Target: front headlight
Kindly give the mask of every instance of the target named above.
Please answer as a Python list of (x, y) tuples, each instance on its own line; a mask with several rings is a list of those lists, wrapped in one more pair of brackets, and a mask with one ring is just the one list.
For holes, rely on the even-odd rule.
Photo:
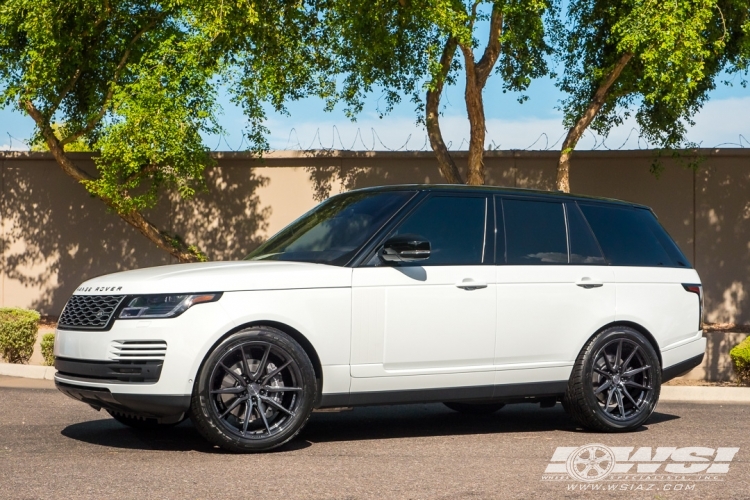
[(223, 293), (203, 293), (201, 294), (191, 294), (169, 295), (165, 294), (155, 295), (145, 295), (132, 297), (128, 297), (125, 302), (125, 306), (118, 315), (118, 319), (143, 319), (172, 318), (178, 316), (194, 305), (202, 303), (218, 301)]

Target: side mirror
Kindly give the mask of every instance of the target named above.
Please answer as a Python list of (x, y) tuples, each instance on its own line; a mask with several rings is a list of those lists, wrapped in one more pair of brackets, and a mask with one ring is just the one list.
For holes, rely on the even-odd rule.
[(410, 234), (405, 234), (393, 237), (387, 240), (384, 244), (380, 255), (383, 260), (389, 262), (411, 262), (429, 259), (431, 252), (430, 242), (418, 235)]

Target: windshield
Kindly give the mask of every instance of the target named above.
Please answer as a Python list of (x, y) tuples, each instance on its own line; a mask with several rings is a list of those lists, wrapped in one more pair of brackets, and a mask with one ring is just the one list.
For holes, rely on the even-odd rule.
[(245, 258), (248, 260), (280, 260), (345, 265), (356, 253), (413, 195), (414, 191), (394, 191), (390, 192), (358, 192), (332, 197), (298, 219), (278, 233)]

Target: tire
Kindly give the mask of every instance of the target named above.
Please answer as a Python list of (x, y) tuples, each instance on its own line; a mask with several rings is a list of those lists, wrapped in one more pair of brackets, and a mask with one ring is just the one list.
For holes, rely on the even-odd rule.
[(261, 326), (247, 329), (231, 335), (219, 344), (207, 357), (198, 374), (191, 400), (190, 417), (198, 431), (210, 442), (228, 451), (245, 453), (267, 451), (287, 443), (297, 435), (309, 419), (317, 393), (317, 382), (311, 361), (300, 345), (288, 335), (271, 327)]
[(563, 402), (566, 412), (585, 429), (602, 432), (622, 432), (636, 429), (646, 422), (654, 410), (659, 399), (661, 383), (661, 371), (659, 359), (651, 343), (640, 333), (629, 327), (618, 326), (604, 330), (590, 340), (584, 347), (575, 362)]
[(110, 410), (106, 411), (118, 422), (131, 428), (139, 430), (155, 430), (169, 428), (178, 425), (182, 420), (170, 423), (160, 423), (154, 418), (148, 418), (125, 414)]
[(444, 402), (443, 404), (450, 409), (463, 414), (474, 415), (486, 415), (493, 414), (501, 409), (506, 405), (503, 403), (474, 403), (452, 402)]

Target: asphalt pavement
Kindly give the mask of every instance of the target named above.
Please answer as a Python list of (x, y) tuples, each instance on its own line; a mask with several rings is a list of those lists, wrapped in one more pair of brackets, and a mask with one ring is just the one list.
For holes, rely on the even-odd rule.
[[(559, 406), (543, 409), (531, 404), (508, 406), (492, 416), (473, 417), (457, 414), (438, 404), (363, 408), (339, 412), (315, 412), (300, 437), (276, 452), (253, 455), (232, 455), (208, 445), (187, 421), (171, 429), (151, 433), (130, 430), (107, 416), (50, 389), (1, 387), (0, 392), (0, 498), (25, 499), (110, 499), (313, 499), (594, 498), (673, 498), (750, 499), (750, 405), (732, 404), (662, 403), (644, 428), (627, 434), (595, 434), (578, 429)], [(617, 466), (628, 467), (623, 461), (651, 460), (652, 470), (661, 466), (659, 474), (609, 475), (598, 481), (583, 481), (568, 475), (546, 473), (564, 468), (575, 448), (594, 443), (615, 453)], [(692, 468), (720, 471), (716, 474), (674, 473)], [(740, 448), (737, 452), (722, 450), (723, 460), (717, 469), (705, 469), (719, 463), (718, 448)], [(669, 463), (672, 473), (663, 472)]]

